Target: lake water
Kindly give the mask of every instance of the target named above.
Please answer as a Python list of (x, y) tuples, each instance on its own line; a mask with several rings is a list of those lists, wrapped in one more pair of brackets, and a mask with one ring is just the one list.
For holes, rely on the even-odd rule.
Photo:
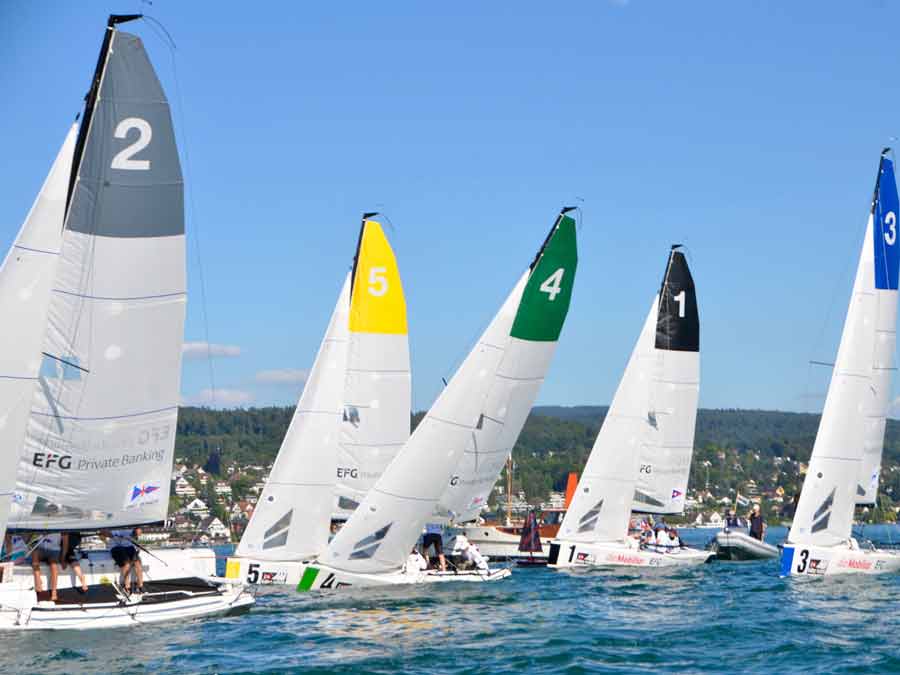
[[(824, 673), (900, 671), (900, 576), (779, 580), (776, 561), (746, 563), (713, 563), (691, 570), (570, 574), (541, 569), (519, 569), (507, 580), (490, 584), (445, 584), (377, 591), (352, 590), (323, 594), (298, 594), (285, 587), (260, 589), (256, 607), (244, 616), (99, 632), (0, 634), (0, 673), (286, 673), (588, 673), (733, 672)], [(864, 531), (875, 539), (900, 541), (900, 529), (880, 527)], [(686, 531), (683, 538), (694, 545), (706, 542), (711, 531)], [(772, 528), (770, 539), (783, 540), (784, 528)]]

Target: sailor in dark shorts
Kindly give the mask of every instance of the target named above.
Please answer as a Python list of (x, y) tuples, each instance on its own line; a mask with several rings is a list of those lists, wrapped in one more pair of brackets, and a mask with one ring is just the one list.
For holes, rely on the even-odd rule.
[[(140, 534), (140, 528), (107, 531), (103, 533), (110, 546), (110, 553), (115, 563), (121, 570), (121, 585), (125, 591), (143, 593), (143, 574), (142, 565), (134, 541)], [(136, 589), (131, 585), (129, 577), (133, 567), (137, 581)]]
[(43, 590), (40, 564), (44, 563), (48, 564), (50, 570), (49, 579), (51, 601), (57, 601), (57, 588), (59, 565), (62, 555), (61, 544), (62, 544), (60, 532), (42, 534), (32, 552), (32, 563), (35, 591), (40, 594)]
[(80, 558), (81, 554), (79, 548), (82, 538), (81, 532), (73, 532), (62, 535), (62, 548), (63, 552), (62, 565), (63, 570), (70, 566), (81, 584), (78, 590), (82, 593), (86, 593), (88, 589), (86, 582), (85, 577), (80, 565)]
[(442, 526), (438, 523), (427, 523), (425, 527), (425, 534), (423, 538), (423, 544), (422, 551), (427, 560), (428, 549), (433, 546), (436, 554), (438, 557), (441, 571), (446, 571), (446, 562), (442, 547)]

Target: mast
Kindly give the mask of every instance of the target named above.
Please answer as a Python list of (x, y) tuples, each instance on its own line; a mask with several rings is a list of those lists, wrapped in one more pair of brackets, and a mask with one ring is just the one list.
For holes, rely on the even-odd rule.
[(359, 259), (366, 223), (369, 219), (378, 215), (378, 212), (364, 212), (362, 216), (356, 249), (354, 256), (350, 279), (350, 294), (352, 299), (353, 288), (354, 287)]
[(512, 482), (512, 470), (513, 464), (512, 455), (510, 454), (507, 460), (507, 503), (506, 526), (508, 527), (512, 525), (511, 508)]
[(141, 14), (134, 14), (120, 15), (112, 14), (108, 17), (108, 21), (90, 88), (85, 98), (84, 112), (76, 141), (68, 188), (64, 213), (67, 215), (71, 201), (77, 176), (80, 169), (81, 161), (97, 98), (99, 94), (103, 73), (107, 63), (112, 36), (116, 25), (143, 18)]

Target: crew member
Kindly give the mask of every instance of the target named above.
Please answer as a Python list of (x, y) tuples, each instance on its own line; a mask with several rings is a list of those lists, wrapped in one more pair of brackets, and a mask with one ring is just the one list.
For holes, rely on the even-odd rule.
[(489, 569), (488, 562), (475, 545), (468, 541), (468, 539), (460, 535), (457, 538), (459, 544), (459, 540), (462, 539), (460, 548), (463, 558), (470, 563), (480, 572), (486, 573)]
[(88, 590), (84, 574), (81, 568), (79, 559), (81, 554), (79, 548), (82, 538), (81, 532), (73, 532), (62, 535), (62, 549), (63, 553), (62, 562), (62, 569), (65, 570), (66, 566), (70, 566), (81, 584), (80, 588), (76, 589), (83, 594)]
[(417, 576), (422, 572), (426, 570), (428, 566), (426, 559), (419, 553), (418, 549), (414, 547), (408, 557), (404, 567), (404, 570), (407, 575), (413, 576)]
[(761, 514), (760, 504), (754, 504), (752, 510), (748, 516), (750, 523), (750, 536), (759, 540), (759, 541), (763, 541), (766, 529), (766, 525)]
[(442, 547), (442, 525), (438, 523), (427, 523), (425, 527), (425, 533), (423, 539), (423, 543), (422, 552), (427, 556), (429, 547), (433, 547), (438, 558), (441, 571), (446, 571), (446, 561)]
[(134, 588), (129, 579), (130, 574), (133, 568), (137, 581), (136, 593), (144, 593), (142, 564), (135, 545), (135, 539), (140, 536), (140, 529), (136, 528), (132, 530), (126, 529), (107, 531), (101, 533), (110, 545), (110, 553), (116, 565), (121, 568), (121, 586), (127, 592), (133, 592)]
[(42, 562), (48, 564), (50, 571), (49, 577), (50, 587), (50, 599), (55, 602), (58, 598), (57, 593), (59, 565), (62, 554), (61, 534), (59, 532), (43, 534), (38, 541), (36, 546), (32, 552), (32, 565), (35, 590), (38, 594), (43, 591), (43, 587), (40, 566)]

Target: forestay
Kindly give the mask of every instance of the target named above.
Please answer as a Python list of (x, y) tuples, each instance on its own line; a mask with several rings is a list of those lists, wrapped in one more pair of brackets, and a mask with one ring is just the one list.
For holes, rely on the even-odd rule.
[[(536, 275), (547, 273), (543, 279), (536, 279), (536, 293), (523, 297), (522, 306), (503, 348), (504, 352), (487, 400), (481, 427), (477, 431), (473, 442), (466, 449), (439, 502), (436, 515), (452, 518), (455, 522), (473, 521), (487, 504), (488, 496), (517, 440), (549, 368), (569, 305), (573, 286), (565, 274), (573, 274), (576, 261), (575, 221), (563, 213), (552, 231), (554, 246), (543, 248), (539, 256), (543, 268)], [(549, 313), (553, 313), (552, 321), (547, 320)]]
[(897, 220), (897, 194), (892, 160), (882, 155), (872, 207), (867, 224), (852, 293), (833, 372), (811, 458), (788, 539), (790, 543), (828, 546), (843, 543), (850, 537), (855, 504), (861, 499), (874, 500), (884, 434), (884, 418), (889, 400), (895, 336), (898, 267)]
[[(488, 429), (490, 438), (502, 437), (502, 426), (520, 424), (510, 404), (519, 391), (515, 386), (497, 384), (498, 380), (507, 378), (515, 361), (534, 358), (523, 343), (555, 343), (565, 318), (577, 261), (574, 221), (561, 215), (529, 270), (522, 276), (496, 316), (408, 441), (344, 527), (336, 536), (321, 559), (324, 564), (356, 573), (383, 573), (400, 570), (464, 453), (482, 447), (483, 430)], [(539, 349), (537, 359), (524, 370), (528, 379), (543, 377), (538, 369), (547, 365), (546, 351)], [(522, 343), (511, 347), (513, 340)]]
[(334, 515), (339, 518), (348, 518), (409, 438), (411, 418), (411, 382), (405, 297), (395, 256), (379, 223), (364, 216), (354, 263), (349, 323), (349, 343), (344, 394), (344, 404), (336, 471), (336, 501)]
[(348, 274), (282, 444), (256, 508), (237, 548), (236, 555), (265, 560), (298, 560), (315, 556), (324, 549), (328, 541), (337, 451), (343, 407), (344, 374), (347, 360), (350, 278)]
[(160, 521), (166, 516), (175, 438), (186, 296), (182, 178), (168, 103), (139, 38), (110, 27), (83, 126), (83, 144), (76, 146), (75, 172), (49, 310), (38, 381), (34, 383), (31, 410), (20, 460), (11, 526), (29, 529), (97, 528)]
[[(581, 542), (620, 541), (626, 537), (632, 509), (646, 510), (649, 497), (670, 508), (678, 502), (677, 489), (683, 493), (689, 469), (696, 415), (699, 384), (699, 322), (694, 285), (683, 254), (674, 249), (670, 254), (660, 292), (653, 301), (636, 344), (598, 435), (560, 530), (559, 538)], [(653, 467), (663, 467), (658, 478), (647, 480)], [(687, 467), (676, 471), (686, 460)]]
[(45, 332), (51, 284), (59, 254), (68, 185), (78, 125), (73, 124), (34, 203), (0, 269), (0, 316), (5, 317), (6, 328), (0, 337), (0, 446), (4, 449), (0, 461), (0, 541), (3, 536), (15, 484), (16, 468), (30, 410), (33, 388), (41, 365), (41, 357), (35, 346), (41, 343)]

